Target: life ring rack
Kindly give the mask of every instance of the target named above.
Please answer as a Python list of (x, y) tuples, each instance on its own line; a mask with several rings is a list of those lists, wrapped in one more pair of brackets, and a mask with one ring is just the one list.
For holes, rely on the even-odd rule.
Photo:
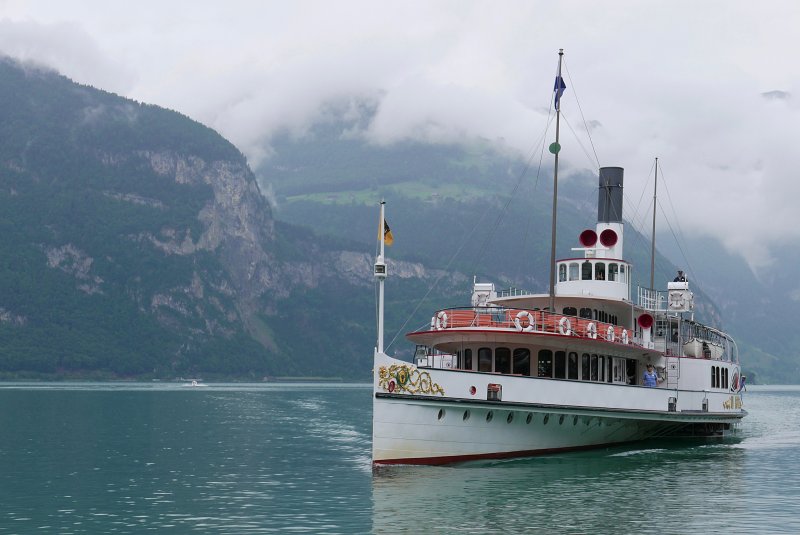
[[(516, 314), (514, 320), (514, 324), (517, 331), (522, 332), (530, 332), (534, 331), (535, 327), (535, 321), (533, 316), (530, 311), (522, 310)], [(526, 318), (529, 324), (525, 327), (522, 326), (522, 322), (523, 318)]]
[(559, 333), (562, 335), (570, 335), (572, 331), (570, 319), (566, 317), (562, 317), (559, 321), (558, 326)]
[(435, 330), (441, 330), (446, 329), (448, 325), (448, 316), (446, 311), (442, 310), (437, 313), (435, 317)]
[[(591, 322), (587, 325), (586, 330), (586, 336), (591, 339), (596, 339), (597, 337), (597, 326), (595, 322)], [(566, 318), (561, 318), (564, 319)]]
[(611, 325), (609, 325), (606, 334), (606, 340), (612, 342), (614, 342), (616, 337), (615, 334), (614, 327)]

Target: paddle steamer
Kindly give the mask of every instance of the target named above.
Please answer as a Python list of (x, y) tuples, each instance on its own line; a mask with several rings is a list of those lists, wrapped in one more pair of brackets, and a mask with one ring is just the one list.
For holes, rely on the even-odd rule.
[[(560, 451), (587, 449), (669, 435), (717, 436), (733, 431), (745, 415), (740, 391), (743, 383), (736, 344), (728, 334), (694, 320), (694, 295), (682, 273), (661, 290), (637, 287), (633, 296), (632, 265), (623, 256), (623, 168), (607, 167), (599, 169), (598, 214), (596, 226), (579, 234), (577, 251), (583, 256), (555, 260), (554, 236), (549, 294), (497, 290), (493, 283), (474, 282), (469, 306), (435, 310), (428, 325), (405, 336), (417, 346), (413, 363), (387, 356), (383, 347), (383, 283), (387, 275), (383, 238), (374, 271), (379, 287), (378, 339), (374, 354), (373, 383), (373, 464), (439, 464), (490, 458), (521, 457)], [(564, 88), (559, 64), (555, 104)], [(554, 187), (556, 196), (558, 145), (556, 141)], [(381, 225), (384, 229), (384, 207), (381, 203)], [(656, 375), (644, 377), (651, 365)]]

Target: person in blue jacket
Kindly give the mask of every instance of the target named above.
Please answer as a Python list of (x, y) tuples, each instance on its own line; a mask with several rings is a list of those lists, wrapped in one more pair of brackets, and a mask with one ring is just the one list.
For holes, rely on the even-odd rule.
[(647, 387), (656, 387), (658, 382), (658, 378), (652, 364), (647, 364), (647, 368), (643, 375), (642, 380), (642, 384)]

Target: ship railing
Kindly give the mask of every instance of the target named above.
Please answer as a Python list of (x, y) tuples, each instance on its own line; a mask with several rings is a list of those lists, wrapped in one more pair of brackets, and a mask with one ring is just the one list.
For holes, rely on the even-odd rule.
[(498, 293), (498, 297), (513, 297), (531, 295), (533, 293), (527, 290), (512, 287), (507, 289), (500, 290)]
[(470, 308), (451, 308), (439, 310), (431, 319), (430, 327), (426, 326), (423, 330), (438, 331), (453, 329), (485, 329), (514, 331), (528, 333), (545, 333), (578, 338), (609, 341), (629, 345), (641, 346), (641, 342), (638, 338), (634, 339), (634, 333), (622, 326), (600, 321), (546, 311), (499, 307), (472, 307)]
[(639, 286), (638, 289), (638, 305), (644, 309), (655, 312), (666, 312), (668, 309), (668, 301), (664, 292), (649, 288)]

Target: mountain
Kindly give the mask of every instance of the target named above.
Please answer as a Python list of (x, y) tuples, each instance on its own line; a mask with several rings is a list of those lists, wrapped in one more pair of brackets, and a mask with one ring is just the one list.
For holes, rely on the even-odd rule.
[[(336, 120), (320, 124), (304, 138), (277, 137), (271, 147), (273, 156), (252, 173), (240, 151), (212, 130), (180, 114), (75, 83), (57, 73), (0, 59), (0, 378), (168, 378), (194, 376), (258, 380), (269, 376), (368, 378), (375, 335), (374, 282), (372, 276), (379, 200), (385, 197), (396, 244), (388, 250), (386, 341), (388, 351), (409, 359), (413, 352), (401, 334), (427, 323), (435, 307), (468, 305), (473, 276), (505, 286), (541, 291), (547, 288), (551, 190), (549, 163), (542, 167), (536, 154), (527, 162), (490, 144), (442, 145), (407, 142), (377, 147), (352, 134), (358, 125)], [(765, 381), (784, 381), (794, 336), (770, 318), (796, 311), (796, 302), (777, 291), (787, 277), (776, 272), (757, 289), (733, 256), (722, 271), (712, 260), (717, 250), (709, 244), (699, 246), (701, 285), (695, 285), (700, 318), (738, 334), (744, 369)], [(575, 169), (564, 169), (559, 187), (559, 256), (568, 256), (581, 230), (595, 225), (597, 177)], [(648, 240), (628, 227), (625, 238), (637, 281), (649, 277)], [(658, 254), (656, 280), (671, 280), (677, 266)]]
[[(310, 227), (321, 236), (368, 235), (377, 202), (384, 197), (395, 240), (391, 256), (415, 262), (495, 282), (499, 287), (514, 287), (546, 292), (550, 243), (550, 216), (552, 192), (551, 161), (542, 168), (537, 154), (527, 163), (517, 156), (482, 143), (470, 146), (421, 144), (409, 141), (389, 146), (374, 145), (352, 133), (368, 123), (370, 110), (356, 123), (327, 121), (300, 140), (281, 135), (272, 142), (273, 156), (255, 171), (263, 186), (274, 193), (276, 219)], [(736, 335), (744, 370), (754, 382), (796, 382), (793, 335), (773, 319), (778, 311), (791, 311), (789, 300), (775, 292), (762, 292), (763, 286), (741, 258), (730, 254), (715, 240), (692, 239), (687, 261), (672, 241), (660, 238), (656, 261), (656, 286), (664, 288), (680, 267), (698, 276), (693, 282), (697, 318)], [(580, 169), (564, 169), (560, 175), (557, 256), (568, 257), (582, 229), (593, 228), (596, 218), (597, 177)], [(636, 285), (649, 286), (650, 240), (627, 224), (625, 258), (633, 263), (634, 297)], [(458, 302), (443, 300), (441, 306), (466, 304), (469, 288), (461, 288)], [(438, 304), (429, 298), (421, 308), (429, 310)], [(788, 378), (784, 370), (793, 370)]]
[[(164, 378), (196, 375), (258, 379), (268, 376), (320, 376), (367, 377), (373, 341), (371, 256), (366, 248), (330, 238), (320, 239), (302, 228), (276, 222), (243, 155), (216, 132), (180, 114), (76, 84), (59, 74), (5, 59), (0, 61), (0, 373), (4, 377), (144, 377)], [(398, 264), (399, 284), (420, 285), (417, 275), (434, 276), (418, 266)]]

